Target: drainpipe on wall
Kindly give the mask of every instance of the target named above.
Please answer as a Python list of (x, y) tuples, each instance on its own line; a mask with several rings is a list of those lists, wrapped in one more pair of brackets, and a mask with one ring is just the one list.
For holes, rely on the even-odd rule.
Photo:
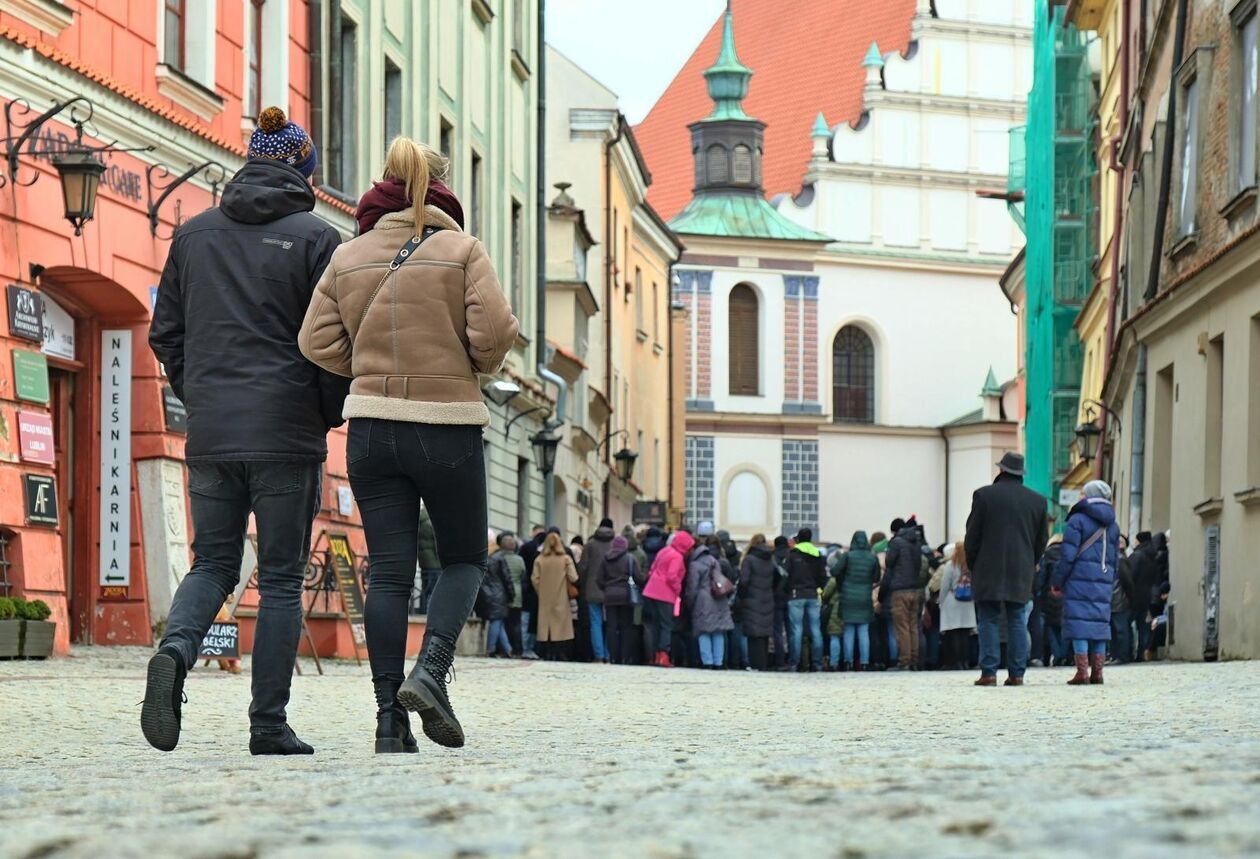
[(950, 451), (951, 447), (946, 428), (942, 426), (938, 429), (944, 446), (944, 530), (945, 542), (954, 540), (950, 527)]
[[(1161, 163), (1161, 172), (1154, 233), (1151, 250), (1151, 259), (1144, 299), (1149, 302), (1157, 295), (1166, 222), (1168, 215), (1174, 140), (1176, 136), (1176, 109), (1175, 74), (1183, 59), (1188, 0), (1178, 0), (1172, 59), (1172, 74), (1166, 120), (1166, 131)], [(1144, 504), (1144, 484), (1147, 387), (1147, 345), (1139, 342), (1133, 401), (1134, 421), (1131, 459), (1129, 528), (1132, 533), (1141, 530)]]
[[(624, 118), (618, 113), (616, 135), (604, 143), (604, 276), (604, 330), (605, 394), (611, 403), (615, 395), (612, 389), (612, 294), (615, 275), (615, 237), (611, 221), (612, 213), (611, 186), (611, 163), (612, 149), (623, 139), (625, 126)], [(612, 484), (611, 444), (604, 452), (606, 474), (603, 485), (602, 515), (606, 518), (610, 515), (610, 492)], [(615, 415), (610, 414), (606, 435), (612, 431), (612, 421)]]
[[(536, 372), (541, 379), (556, 385), (558, 392), (555, 412), (544, 423), (543, 431), (553, 431), (564, 424), (568, 385), (565, 380), (547, 367), (548, 351), (546, 340), (546, 239), (547, 211), (545, 198), (546, 180), (546, 75), (545, 0), (538, 0), (537, 41), (537, 77), (538, 99), (537, 103), (536, 206)], [(544, 521), (548, 527), (554, 525), (554, 472), (543, 475), (544, 483)]]
[[(1129, 67), (1130, 59), (1130, 4), (1125, 1), (1122, 5), (1121, 37), (1120, 50), (1121, 88), (1119, 104), (1119, 136), (1111, 145), (1109, 169), (1118, 174), (1114, 196), (1112, 244), (1112, 253), (1105, 340), (1103, 355), (1103, 380), (1110, 374), (1114, 346), (1117, 304), (1120, 298), (1120, 241), (1122, 234), (1121, 225), (1124, 219), (1124, 165), (1117, 157), (1117, 153), (1126, 135), (1128, 126), (1130, 91)], [(1100, 446), (1099, 454), (1095, 463), (1097, 479), (1103, 479), (1105, 472), (1105, 462), (1104, 447)], [(1110, 421), (1108, 411), (1103, 411), (1100, 417), (1102, 433), (1099, 440), (1105, 439)]]

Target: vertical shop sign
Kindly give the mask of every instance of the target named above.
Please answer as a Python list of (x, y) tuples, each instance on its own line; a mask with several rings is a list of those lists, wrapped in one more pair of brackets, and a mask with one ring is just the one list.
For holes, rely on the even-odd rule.
[(130, 583), (130, 567), (131, 369), (131, 330), (102, 330), (101, 361), (101, 403), (100, 422), (101, 444), (100, 503), (100, 583), (104, 595), (115, 598), (125, 596)]

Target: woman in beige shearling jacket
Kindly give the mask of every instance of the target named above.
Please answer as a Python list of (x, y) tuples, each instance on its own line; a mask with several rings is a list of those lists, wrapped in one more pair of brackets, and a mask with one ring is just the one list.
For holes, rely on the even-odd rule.
[[(298, 340), (303, 355), (323, 368), (354, 379), (343, 412), (349, 423), (347, 459), (351, 485), (362, 516), (371, 561), (364, 625), (378, 707), (376, 752), (417, 752), (406, 710), (419, 714), (426, 735), (441, 746), (462, 747), (465, 735), (450, 706), (446, 686), (456, 641), (474, 604), (487, 563), (486, 481), (481, 436), (489, 419), (476, 374), (497, 373), (519, 330), (483, 245), (447, 213), (424, 202), (433, 176), (445, 173), (445, 159), (429, 148), (401, 136), (392, 143), (386, 158), (385, 179), (365, 195), (359, 213), (369, 206), (393, 208), (365, 233), (337, 248), (315, 291)], [(419, 518), (422, 500), (434, 526), (443, 570), (430, 598), (424, 643), (418, 662), (404, 681), (408, 605), (415, 577)]]

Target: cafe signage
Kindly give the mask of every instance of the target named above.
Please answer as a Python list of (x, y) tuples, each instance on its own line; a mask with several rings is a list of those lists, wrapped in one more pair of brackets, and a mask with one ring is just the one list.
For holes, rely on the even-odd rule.
[(355, 559), (347, 536), (343, 533), (329, 533), (328, 538), (329, 553), (337, 588), (341, 595), (344, 615), (356, 646), (365, 646), (364, 621), (364, 598), (355, 569)]
[(29, 524), (35, 524), (56, 526), (58, 522), (58, 511), (55, 482), (52, 476), (25, 474), (24, 479), (26, 502), (26, 519)]
[(51, 418), (48, 414), (18, 411), (20, 454), (23, 461), (48, 465), (53, 465), (55, 461), (54, 454), (53, 431)]
[(172, 387), (168, 385), (163, 387), (162, 391), (165, 425), (167, 431), (186, 435), (188, 426), (188, 415), (185, 405), (176, 395)]
[(131, 368), (131, 331), (127, 329), (101, 331), (101, 368), (100, 427), (101, 449), (100, 488), (100, 555), (99, 582), (102, 588), (127, 588), (130, 582)]
[(43, 338), (43, 310), (41, 296), (30, 289), (22, 286), (11, 284), (6, 287), (9, 329), (11, 336), (35, 342), (41, 342)]
[(12, 352), (16, 395), (18, 399), (45, 404), (50, 401), (47, 360), (44, 354), (16, 349)]

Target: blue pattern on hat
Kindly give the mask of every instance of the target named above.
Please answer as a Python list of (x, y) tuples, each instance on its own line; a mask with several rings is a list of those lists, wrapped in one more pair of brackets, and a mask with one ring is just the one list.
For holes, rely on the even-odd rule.
[[(287, 120), (279, 107), (269, 107), (260, 114), (259, 125), (251, 135), (248, 151), (248, 158), (280, 161), (292, 166), (308, 178), (314, 174), (318, 161), (317, 149), (308, 133), (298, 124)], [(264, 127), (277, 130), (268, 131)]]

